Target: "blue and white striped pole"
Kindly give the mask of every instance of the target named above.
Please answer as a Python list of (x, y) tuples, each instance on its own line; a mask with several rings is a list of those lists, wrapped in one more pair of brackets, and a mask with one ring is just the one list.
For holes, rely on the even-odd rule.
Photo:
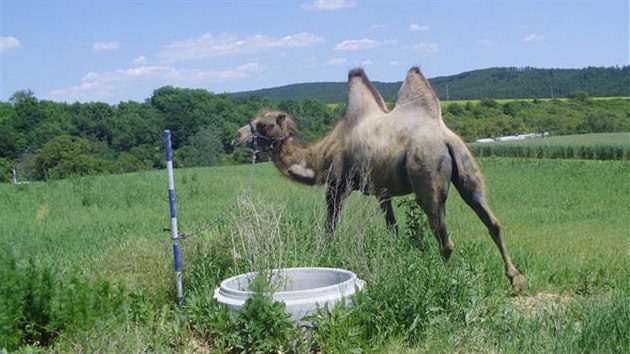
[(171, 136), (170, 130), (164, 130), (164, 138), (166, 158), (166, 163), (168, 179), (168, 191), (171, 225), (171, 236), (173, 243), (174, 266), (176, 275), (177, 297), (178, 305), (182, 305), (183, 301), (182, 274), (179, 247), (179, 237), (177, 225), (175, 193), (173, 171)]

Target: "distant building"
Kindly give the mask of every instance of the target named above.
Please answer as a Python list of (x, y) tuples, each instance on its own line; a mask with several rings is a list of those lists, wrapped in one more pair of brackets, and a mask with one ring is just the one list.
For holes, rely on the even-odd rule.
[(529, 139), (536, 138), (541, 138), (549, 136), (548, 131), (543, 133), (533, 133), (519, 134), (513, 135), (494, 138), (484, 138), (476, 140), (477, 143), (488, 143), (508, 141), (516, 141)]

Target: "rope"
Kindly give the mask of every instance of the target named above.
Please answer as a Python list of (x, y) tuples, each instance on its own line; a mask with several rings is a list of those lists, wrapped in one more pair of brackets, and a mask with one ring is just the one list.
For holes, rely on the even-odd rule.
[[(247, 186), (242, 196), (237, 198), (236, 200), (217, 215), (209, 221), (203, 224), (203, 225), (192, 231), (178, 234), (179, 239), (182, 240), (192, 236), (196, 235), (214, 227), (218, 226), (219, 220), (223, 219), (226, 215), (230, 213), (235, 209), (238, 204), (240, 199), (243, 197), (248, 197), (251, 195), (253, 187), (254, 174), (256, 159), (256, 157), (259, 151), (255, 145), (252, 154), (250, 169)], [(169, 232), (172, 230), (169, 228), (164, 228), (161, 230)]]

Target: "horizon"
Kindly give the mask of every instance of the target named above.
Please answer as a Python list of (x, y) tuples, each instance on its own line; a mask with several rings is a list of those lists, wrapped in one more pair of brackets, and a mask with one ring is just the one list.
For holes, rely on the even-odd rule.
[(263, 90), (301, 83), (344, 82), (349, 69), (363, 67), (373, 81), (386, 83), (401, 82), (410, 66), (418, 66), (429, 79), (493, 68), (581, 69), (591, 67), (623, 67), (628, 65), (628, 2), (624, 0), (594, 1), (468, 1), (370, 2), (350, 0), (280, 1), (140, 1), (126, 2), (114, 0), (90, 2), (59, 0), (54, 2), (5, 0), (0, 5), (0, 101), (7, 101), (16, 92), (29, 89), (40, 99), (62, 102), (99, 102), (144, 101), (156, 88), (167, 86), (206, 90), (213, 93), (235, 93)]
[[(214, 92), (204, 88), (195, 88), (172, 85), (166, 85), (154, 88), (147, 97), (136, 100), (132, 99), (128, 100), (123, 100), (116, 102), (94, 101), (75, 101), (71, 102), (51, 100), (46, 98), (39, 97), (32, 91), (34, 97), (39, 100), (71, 104), (76, 103), (100, 102), (112, 105), (116, 105), (125, 102), (133, 102), (142, 103), (149, 99), (155, 90), (164, 87), (171, 87), (179, 89), (198, 89), (205, 90), (211, 94), (216, 95), (226, 94), (229, 95), (241, 95), (268, 90), (272, 90), (295, 85), (326, 84), (328, 83), (339, 84), (345, 84), (348, 80), (342, 80), (338, 81), (321, 81), (301, 82), (289, 83), (278, 86), (264, 87), (241, 91), (234, 91)], [(472, 72), (494, 69), (511, 69), (524, 70), (528, 69), (537, 70), (584, 70), (590, 68), (621, 68), (630, 67), (630, 65), (614, 65), (612, 66), (590, 66), (579, 68), (552, 68), (530, 67), (490, 67), (470, 70), (448, 75), (432, 77), (428, 77), (427, 80), (432, 80), (436, 79), (452, 77)], [(370, 79), (372, 83), (391, 84), (402, 83), (403, 79), (395, 81), (383, 81)], [(25, 89), (14, 92), (27, 92), (31, 90)], [(8, 102), (10, 99), (0, 99), (0, 102)], [(630, 97), (630, 93), (625, 96), (613, 96), (616, 97)], [(498, 99), (512, 99), (510, 98), (495, 98)], [(459, 100), (447, 100), (455, 102)], [(541, 97), (543, 98), (552, 98), (551, 97)], [(467, 98), (463, 101), (469, 101)], [(601, 98), (609, 97), (608, 95)]]

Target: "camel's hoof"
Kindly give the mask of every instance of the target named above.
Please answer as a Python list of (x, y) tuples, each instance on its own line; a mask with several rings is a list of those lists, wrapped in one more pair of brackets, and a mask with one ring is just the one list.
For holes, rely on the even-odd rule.
[(444, 260), (444, 261), (448, 261), (450, 259), (453, 249), (451, 248), (443, 248), (441, 251), (442, 256)]
[(520, 295), (523, 291), (527, 289), (527, 281), (524, 275), (520, 274), (519, 274), (511, 278), (512, 288), (513, 288), (512, 293), (513, 296)]

